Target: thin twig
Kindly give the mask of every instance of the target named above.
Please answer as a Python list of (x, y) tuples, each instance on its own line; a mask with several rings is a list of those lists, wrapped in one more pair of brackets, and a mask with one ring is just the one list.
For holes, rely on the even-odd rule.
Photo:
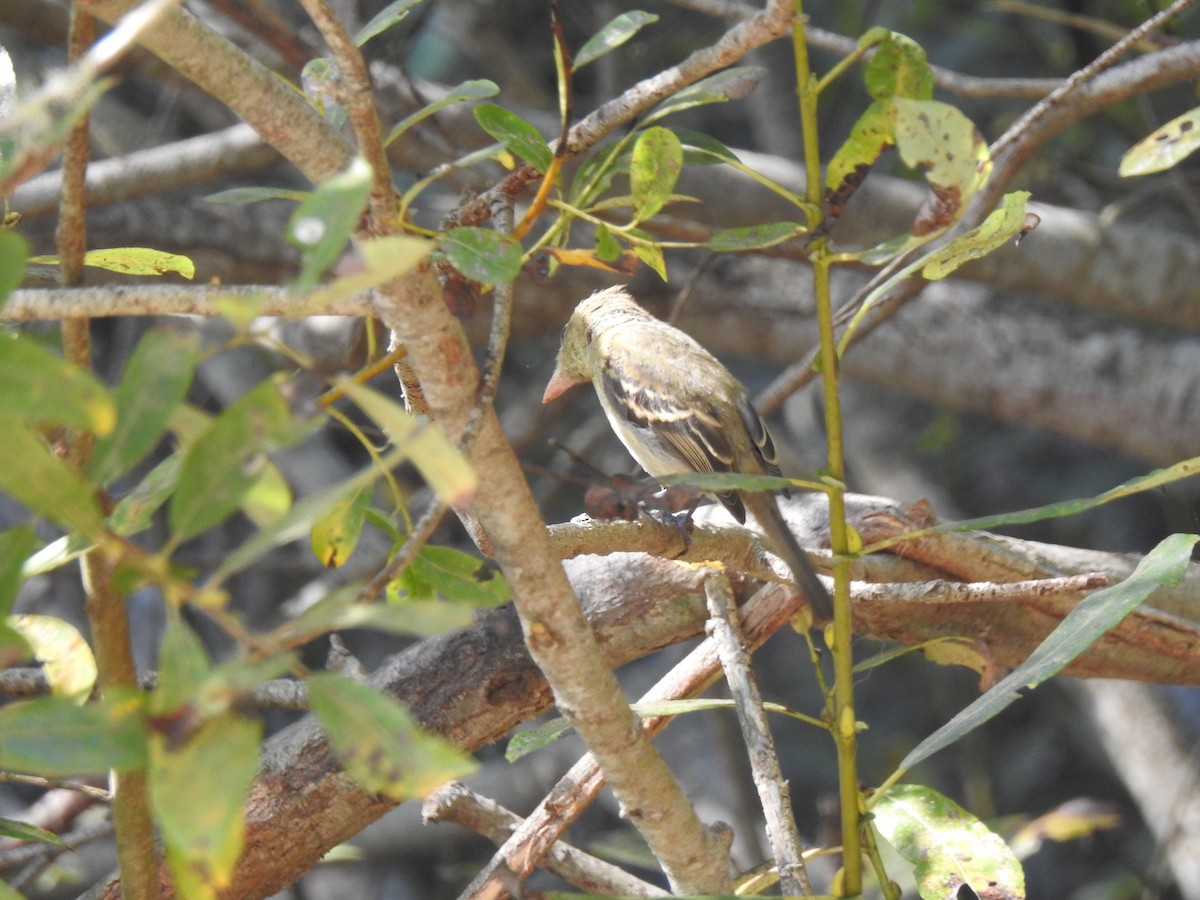
[(371, 193), (371, 221), (366, 230), (368, 234), (386, 234), (394, 229), (397, 200), (391, 178), (391, 170), (384, 146), (382, 127), (375, 102), (369, 71), (358, 48), (340, 20), (325, 0), (301, 0), (302, 5), (321, 33), (341, 70), (341, 89), (338, 99), (344, 107), (358, 143), (359, 151), (372, 168), (373, 182)]
[(782, 893), (786, 896), (813, 894), (803, 857), (803, 849), (792, 809), (789, 787), (783, 775), (756, 682), (754, 678), (732, 591), (725, 576), (715, 573), (705, 583), (705, 593), (710, 614), (709, 633), (716, 646), (735, 705), (750, 760), (752, 775), (764, 813), (767, 833), (778, 870)]
[[(511, 870), (520, 877), (530, 874), (548, 850), (596, 797), (604, 786), (604, 779), (593, 755), (587, 754), (576, 763), (505, 843), (462, 896), (472, 898), (494, 873)], [(647, 703), (694, 697), (713, 683), (720, 673), (720, 661), (714, 641), (709, 637), (690, 653), (641, 698), (640, 702)], [(800, 606), (799, 595), (781, 585), (770, 585), (759, 590), (744, 607), (743, 621), (748, 647), (757, 648), (792, 616)], [(656, 735), (670, 723), (672, 717), (658, 716), (643, 719), (643, 727), (650, 736)]]
[(1198, 0), (1177, 0), (1170, 7), (1157, 13), (1129, 32), (1089, 64), (1075, 72), (1063, 83), (1024, 114), (990, 149), (992, 157), (1000, 156), (1010, 145), (1018, 140), (1052, 109), (1101, 72), (1115, 63), (1117, 59), (1150, 34), (1195, 4)]
[[(520, 826), (522, 819), (514, 813), (492, 800), (481, 796), (459, 783), (451, 783), (444, 786), (427, 799), (421, 808), (424, 822), (451, 822), (480, 834), (500, 846)], [(560, 841), (551, 847), (544, 861), (544, 868), (591, 895), (642, 897), (668, 897), (668, 892), (638, 878), (611, 864)]]
[(362, 603), (371, 602), (384, 592), (388, 584), (392, 581), (409, 565), (435, 532), (448, 510), (447, 505), (435, 499), (414, 524), (403, 545), (386, 565), (366, 584), (359, 590), (356, 600)]

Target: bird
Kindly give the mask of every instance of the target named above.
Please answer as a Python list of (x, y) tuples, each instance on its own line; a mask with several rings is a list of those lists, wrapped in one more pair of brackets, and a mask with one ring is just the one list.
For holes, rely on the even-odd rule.
[[(576, 385), (592, 381), (609, 424), (632, 456), (651, 477), (713, 472), (780, 475), (774, 444), (765, 423), (751, 403), (743, 385), (716, 358), (688, 334), (648, 313), (622, 285), (598, 290), (578, 304), (564, 328), (554, 371), (544, 391), (543, 404), (554, 400)], [(773, 493), (738, 490), (714, 494), (735, 519), (744, 525), (748, 510), (765, 534), (773, 551), (787, 564), (819, 624), (832, 619), (831, 598), (783, 517)]]

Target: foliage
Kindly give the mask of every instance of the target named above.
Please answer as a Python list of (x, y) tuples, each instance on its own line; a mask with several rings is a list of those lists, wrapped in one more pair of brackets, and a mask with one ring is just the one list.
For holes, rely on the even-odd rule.
[[(469, 510), (489, 475), (473, 462), (481, 417), (492, 399), (485, 383), (467, 425), (430, 420), (367, 384), (379, 372), (397, 365), (404, 374), (404, 348), (385, 354), (371, 333), (368, 364), (354, 376), (335, 374), (259, 326), (257, 300), (222, 309), (233, 336), (224, 345), (203, 345), (195, 332), (162, 324), (144, 330), (115, 384), (108, 385), (69, 341), (61, 354), (31, 331), (0, 334), (0, 426), (6, 431), (0, 489), (28, 512), (28, 521), (0, 533), (0, 650), (5, 665), (36, 659), (51, 693), (0, 708), (0, 767), (57, 778), (114, 772), (143, 777), (175, 890), (187, 897), (213, 897), (231, 887), (246, 843), (245, 807), (261, 763), (264, 725), (251, 711), (254, 693), (284, 679), (301, 686), (335, 759), (366, 793), (395, 803), (432, 793), (442, 783), (474, 771), (469, 755), (423, 728), (402, 704), (349, 667), (318, 672), (300, 651), (309, 643), (355, 628), (426, 637), (466, 626), (477, 611), (509, 601), (504, 566), (431, 543), (409, 509), (418, 490), (432, 497), (430, 511)], [(1018, 859), (982, 821), (928, 787), (896, 784), (911, 768), (969, 733), (1019, 697), (1019, 691), (1050, 678), (1115, 626), (1157, 587), (1179, 584), (1196, 538), (1174, 534), (1144, 558), (1131, 578), (1089, 596), (1024, 663), (909, 753), (875, 792), (863, 792), (856, 766), (857, 721), (848, 582), (854, 557), (948, 530), (992, 527), (1071, 514), (1188, 477), (1196, 472), (1196, 459), (1090, 498), (925, 530), (863, 548), (844, 511), (845, 466), (839, 370), (872, 316), (910, 278), (936, 281), (1012, 243), (1037, 226), (1028, 191), (1002, 195), (994, 209), (972, 221), (971, 208), (989, 186), (995, 161), (977, 126), (956, 106), (934, 98), (934, 73), (923, 50), (911, 37), (875, 27), (822, 78), (808, 68), (803, 17), (798, 15), (793, 58), (800, 78), (799, 119), (806, 136), (818, 147), (816, 106), (860, 60), (866, 100), (822, 174), (816, 156), (806, 159), (808, 186), (801, 194), (746, 164), (717, 138), (681, 126), (697, 109), (741, 100), (765, 77), (760, 67), (731, 66), (679, 87), (649, 106), (608, 143), (569, 141), (577, 73), (625, 45), (637, 46), (660, 17), (642, 11), (623, 12), (582, 44), (572, 60), (554, 7), (560, 131), (556, 139), (510, 106), (502, 86), (487, 79), (468, 79), (386, 128), (374, 117), (376, 147), (362, 146), (311, 191), (241, 186), (207, 197), (226, 207), (275, 200), (296, 204), (281, 238), (299, 253), (297, 272), (285, 286), (289, 314), (298, 319), (371, 292), (417, 290), (417, 279), (432, 269), (468, 295), (507, 286), (542, 263), (552, 278), (565, 265), (628, 273), (640, 262), (665, 282), (678, 250), (803, 252), (814, 274), (829, 463), (818, 480), (735, 475), (677, 479), (708, 490), (802, 488), (828, 494), (838, 613), (827, 634), (832, 680), (812, 650), (821, 707), (812, 715), (768, 705), (829, 734), (838, 758), (842, 864), (833, 888), (840, 896), (862, 893), (867, 863), (885, 896), (896, 896), (874, 841), (877, 834), (913, 864), (921, 897), (944, 896), (964, 886), (1022, 896)], [(379, 531), (390, 550), (369, 575), (349, 575), (302, 611), (268, 628), (249, 628), (240, 615), (239, 575), (270, 570), (270, 553), (302, 540), (323, 567), (345, 570), (367, 536)], [(786, 218), (715, 230), (690, 240), (665, 241), (658, 230), (663, 218), (696, 201), (678, 190), (688, 167), (722, 166), (791, 206)], [(833, 248), (828, 231), (889, 150), (927, 186), (930, 198), (908, 228), (863, 250)], [(498, 161), (539, 189), (522, 218), (488, 228), (465, 215), (436, 228), (418, 217), (417, 201), (451, 174), (481, 171)], [(397, 190), (391, 173), (374, 170), (385, 149), (413, 140), (419, 126), (463, 103), (494, 146), (457, 153)], [(58, 148), (106, 84), (80, 75), (83, 85), (63, 103), (22, 106), (20, 141), (0, 127), (0, 178), (15, 178)], [(159, 646), (157, 682), (149, 691), (110, 660), (129, 649), (105, 645), (105, 616), (125, 616), (124, 601), (144, 590), (162, 599), (168, 623)], [(78, 629), (44, 614), (12, 614), (22, 582), (82, 560), (90, 599), (92, 645)], [(286, 360), (286, 365), (213, 413), (195, 403), (197, 368), (253, 344)], [(345, 121), (362, 145), (370, 134), (338, 59), (313, 59), (302, 71), (303, 103), (310, 104), (331, 143)], [(318, 436), (350, 436), (367, 462), (355, 472), (296, 499), (282, 462)], [(77, 262), (140, 278), (195, 275), (188, 257), (148, 248), (93, 250)], [(1122, 174), (1172, 165), (1194, 150), (1194, 110), (1154, 133), (1125, 159)], [(68, 254), (36, 255), (11, 222), (0, 232), (0, 302), (24, 283), (29, 265), (59, 265)], [(835, 331), (829, 270), (847, 264), (881, 271), (838, 334)], [(360, 48), (398, 28), (419, 5), (411, 0), (387, 4), (349, 42)], [(203, 616), (237, 649), (222, 663), (211, 658), (190, 617)], [(562, 719), (512, 742), (513, 759), (551, 743), (565, 729)], [(191, 551), (216, 534), (239, 533), (236, 543), (199, 567)], [(708, 711), (725, 701), (690, 701), (641, 711), (647, 715)], [(57, 838), (0, 820), (0, 832), (52, 844)], [(0, 113), (16, 102), (13, 82), (0, 71)], [(546, 623), (523, 621), (532, 645), (548, 639)], [(405, 382), (406, 404), (422, 410), (418, 385)]]

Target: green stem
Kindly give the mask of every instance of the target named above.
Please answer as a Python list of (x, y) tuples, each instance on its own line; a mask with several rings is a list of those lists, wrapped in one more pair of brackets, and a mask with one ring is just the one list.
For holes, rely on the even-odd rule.
[[(857, 732), (853, 698), (852, 627), (849, 594), (850, 568), (850, 545), (843, 486), (828, 489), (831, 540), (834, 562), (834, 611), (830, 647), (834, 664), (832, 708), (832, 729), (837, 749), (843, 858), (843, 868), (834, 886), (838, 896), (859, 896), (863, 880), (857, 759)], [(830, 280), (831, 256), (826, 239), (817, 237), (810, 248), (820, 340), (820, 357), (827, 436), (827, 471), (830, 481), (840, 486), (845, 480), (844, 449), (839, 391), (837, 346), (834, 331)], [(809, 66), (801, 0), (795, 0), (793, 43), (805, 159), (807, 199), (818, 207), (822, 199), (822, 187), (817, 117), (818, 83)], [(815, 230), (818, 223), (810, 220), (810, 227)]]

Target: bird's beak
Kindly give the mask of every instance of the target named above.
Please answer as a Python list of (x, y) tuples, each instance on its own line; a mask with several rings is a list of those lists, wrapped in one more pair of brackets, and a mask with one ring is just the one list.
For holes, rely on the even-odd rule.
[(545, 404), (559, 397), (576, 383), (573, 379), (563, 374), (559, 368), (556, 368), (552, 376), (545, 389), (542, 401)]

